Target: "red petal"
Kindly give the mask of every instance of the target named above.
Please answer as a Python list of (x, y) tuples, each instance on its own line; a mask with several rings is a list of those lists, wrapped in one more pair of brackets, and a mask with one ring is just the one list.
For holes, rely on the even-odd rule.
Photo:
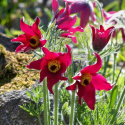
[(96, 32), (95, 27), (90, 25), (90, 26), (92, 30), (92, 40), (93, 42), (95, 38), (95, 34)]
[(82, 73), (87, 72), (93, 74), (95, 74), (97, 72), (99, 72), (97, 71), (101, 68), (102, 64), (102, 61), (100, 57), (97, 53), (94, 53), (97, 59), (97, 63), (93, 65), (88, 66), (82, 69), (81, 72)]
[(43, 67), (42, 71), (40, 73), (40, 81), (41, 83), (46, 76), (47, 78), (48, 70), (47, 66), (46, 65), (45, 67)]
[[(83, 98), (86, 103), (91, 110), (94, 110), (95, 109), (94, 105), (95, 107), (95, 90), (94, 86), (90, 83), (90, 84), (84, 87), (79, 87), (79, 90), (77, 91), (82, 91), (77, 94), (80, 96), (84, 97)], [(81, 94), (82, 92), (82, 95)], [(79, 94), (80, 94), (81, 95), (79, 95)]]
[(115, 27), (113, 26), (109, 28), (105, 31), (105, 35), (107, 40), (106, 41), (108, 42), (110, 38), (113, 33), (114, 30), (115, 32)]
[(21, 42), (26, 45), (29, 45), (29, 42), (28, 42), (26, 37), (25, 34), (21, 34), (23, 35), (20, 35), (16, 38), (12, 39), (11, 42), (16, 42), (14, 41), (18, 42)]
[(40, 37), (38, 38), (41, 38), (41, 32), (39, 28), (38, 27), (38, 26), (40, 22), (40, 21), (39, 17), (37, 17), (34, 24), (33, 25), (33, 30), (36, 35)]
[(67, 87), (66, 86), (66, 90), (76, 90), (77, 81), (76, 83), (75, 81), (75, 83)]
[(79, 31), (80, 32), (84, 32), (83, 28), (79, 26), (77, 27), (71, 28), (67, 31), (70, 32), (72, 32), (74, 35), (74, 33)]
[(20, 26), (21, 30), (27, 34), (29, 34), (33, 36), (35, 35), (33, 31), (32, 26), (30, 26), (23, 22), (23, 17), (20, 21)]
[(66, 68), (71, 64), (71, 48), (67, 45), (66, 45), (68, 52), (67, 53), (63, 53), (59, 58), (60, 62), (65, 64)]
[(78, 73), (78, 75), (72, 78), (75, 80), (81, 80), (81, 75), (80, 77)]
[(59, 57), (60, 53), (52, 52), (50, 52), (47, 48), (43, 47), (42, 49), (45, 54), (45, 58), (48, 60), (53, 59), (57, 59), (55, 58)]
[(43, 68), (47, 63), (47, 61), (43, 58), (40, 59), (36, 61), (31, 62), (28, 66), (27, 64), (27, 68), (32, 69), (42, 70)]
[(75, 22), (76, 24), (77, 16), (76, 15), (72, 17), (68, 17), (61, 20), (58, 20), (57, 23), (59, 29), (66, 30), (70, 29), (73, 25), (74, 27)]
[(35, 49), (36, 48), (33, 48), (29, 46), (27, 46), (24, 50), (24, 52), (31, 51)]
[(54, 94), (52, 89), (55, 84), (59, 82), (60, 78), (59, 76), (55, 75), (47, 77), (47, 84), (48, 82), (47, 86), (49, 90), (52, 94)]
[(71, 14), (76, 13), (78, 13), (82, 11), (86, 11), (87, 13), (88, 7), (90, 10), (90, 6), (88, 2), (89, 1), (83, 0), (81, 1), (75, 1), (75, 2), (71, 4), (70, 9)]
[(64, 33), (60, 35), (62, 36), (61, 37), (71, 38), (72, 42), (75, 42), (73, 43), (77, 44), (77, 40), (75, 36), (71, 36), (73, 35), (69, 33)]
[(78, 101), (81, 106), (81, 99), (83, 96), (83, 92), (84, 86), (81, 85), (80, 82), (77, 81), (78, 85), (78, 90), (77, 94), (79, 98)]
[(80, 26), (84, 28), (85, 28), (85, 27), (87, 24), (89, 20), (90, 14), (90, 10), (88, 8), (88, 11), (86, 7), (86, 11), (82, 11), (81, 13), (81, 17), (79, 18), (81, 18), (80, 22)]
[(16, 48), (15, 54), (16, 54), (21, 51), (23, 51), (26, 47), (26, 46), (22, 44), (20, 45)]
[(62, 0), (65, 2), (75, 2), (80, 0)]
[(57, 13), (59, 8), (59, 4), (57, 0), (53, 0), (52, 2), (52, 6), (54, 14), (55, 16), (56, 14)]
[(122, 34), (122, 39), (124, 43), (125, 40), (125, 30), (122, 28), (120, 29)]
[(40, 43), (40, 47), (43, 47), (47, 41), (48, 40), (41, 40)]
[(62, 76), (61, 75), (60, 80), (68, 80), (68, 78)]
[(101, 24), (100, 27), (100, 32), (105, 32), (104, 28)]
[(110, 85), (105, 78), (106, 77), (101, 76), (103, 75), (98, 74), (94, 76), (92, 76), (91, 84), (92, 83), (96, 90), (106, 90), (106, 91), (110, 90), (113, 86)]

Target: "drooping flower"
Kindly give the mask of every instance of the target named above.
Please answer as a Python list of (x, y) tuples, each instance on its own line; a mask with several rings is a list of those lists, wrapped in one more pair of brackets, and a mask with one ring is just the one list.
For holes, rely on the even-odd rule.
[(125, 28), (122, 27), (125, 25), (125, 11), (124, 10), (118, 11), (119, 12), (113, 11), (107, 12), (103, 9), (102, 13), (103, 11), (103, 15), (105, 19), (106, 23), (109, 23), (107, 24), (112, 23), (112, 25), (116, 25), (116, 29), (118, 26), (119, 27), (117, 31), (117, 33), (115, 28), (114, 32), (113, 33), (113, 37), (116, 37), (116, 35), (118, 32), (119, 31), (121, 31), (122, 35), (122, 40), (124, 43), (125, 39)]
[(71, 49), (67, 44), (66, 46), (68, 50), (68, 52), (66, 53), (62, 53), (50, 52), (47, 48), (43, 47), (42, 49), (45, 55), (44, 57), (36, 61), (31, 62), (27, 67), (30, 69), (34, 69), (41, 70), (40, 75), (40, 81), (41, 83), (46, 76), (47, 78), (47, 85), (49, 90), (53, 95), (53, 91), (52, 89), (53, 85), (57, 83), (60, 80), (67, 80), (67, 78), (63, 76), (63, 74), (66, 70), (67, 68), (71, 63)]
[(96, 29), (94, 26), (90, 26), (92, 30), (92, 36), (93, 34), (92, 39), (92, 43), (93, 49), (97, 51), (101, 51), (107, 44), (111, 36), (114, 29), (114, 27), (113, 26), (109, 28), (106, 30), (103, 29), (105, 28), (101, 25), (100, 24), (100, 29)]
[(59, 11), (59, 4), (57, 0), (53, 0), (52, 2), (52, 6), (54, 15), (52, 22), (55, 20), (56, 20), (57, 29), (61, 29), (62, 31), (66, 31), (60, 35), (63, 37), (71, 38), (74, 43), (77, 43), (77, 40), (75, 36), (72, 36), (76, 33), (74, 32), (80, 31), (78, 32), (83, 32), (83, 30), (80, 26), (76, 27), (73, 27), (75, 24), (77, 20), (77, 16), (76, 15), (72, 16), (70, 16), (70, 13), (68, 4), (66, 2), (66, 8), (64, 8)]
[[(93, 22), (95, 21), (95, 15), (93, 5), (91, 1), (85, 0), (62, 0), (66, 2), (70, 2), (71, 3), (70, 8), (70, 14), (79, 13), (80, 13), (81, 17), (79, 18), (81, 18), (80, 22), (80, 26), (84, 28), (85, 28), (85, 27), (89, 21), (90, 16)], [(95, 3), (94, 4), (95, 6)]]
[(41, 32), (39, 28), (38, 27), (38, 26), (40, 22), (40, 20), (38, 16), (32, 26), (27, 25), (29, 24), (24, 23), (23, 18), (20, 20), (20, 26), (21, 30), (25, 33), (23, 34), (18, 36), (18, 37), (11, 40), (13, 42), (21, 42), (21, 46), (20, 44), (16, 49), (16, 53), (20, 52), (21, 51), (25, 52), (29, 50), (33, 50), (38, 48), (39, 47), (43, 47), (45, 44), (47, 40), (44, 40), (42, 34), (41, 36)]
[(77, 81), (75, 83), (71, 85), (66, 88), (68, 90), (72, 90), (70, 91), (76, 90), (76, 86), (78, 86), (78, 90), (77, 94), (79, 98), (78, 102), (79, 102), (80, 106), (81, 104), (81, 98), (83, 98), (83, 99), (91, 110), (94, 110), (95, 102), (95, 90), (106, 90), (106, 91), (110, 90), (113, 86), (110, 85), (107, 81), (102, 75), (98, 74), (97, 73), (101, 67), (102, 65), (102, 61), (100, 57), (96, 52), (95, 55), (97, 59), (97, 63), (93, 65), (90, 65), (82, 69), (78, 75), (72, 78)]

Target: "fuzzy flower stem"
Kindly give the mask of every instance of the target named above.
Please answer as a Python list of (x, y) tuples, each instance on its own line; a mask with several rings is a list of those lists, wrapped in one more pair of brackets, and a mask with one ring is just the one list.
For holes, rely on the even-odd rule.
[(97, 4), (100, 10), (101, 18), (101, 22), (103, 26), (103, 17), (102, 12), (102, 8), (100, 4), (97, 0), (94, 1), (97, 3)]
[(112, 83), (114, 83), (115, 79), (115, 75), (116, 63), (116, 58), (117, 54), (115, 52), (114, 56), (113, 67), (113, 74)]
[(46, 89), (46, 80), (44, 78), (43, 83), (43, 92), (44, 104), (44, 113), (45, 125), (48, 125), (47, 114), (47, 105), (46, 92), (47, 94)]
[[(47, 84), (46, 85), (46, 89), (47, 93), (46, 91), (47, 101), (47, 106), (48, 118), (48, 125), (50, 125), (50, 107), (49, 96), (49, 92), (47, 86)], [(47, 83), (47, 81), (45, 82)], [(46, 80), (46, 79), (45, 78), (45, 80)]]
[(55, 84), (55, 88), (54, 97), (54, 125), (58, 125), (58, 84), (59, 83)]
[(125, 65), (125, 62), (124, 62), (121, 68), (116, 80), (115, 84), (117, 84), (118, 80), (122, 70)]
[(74, 116), (74, 112), (75, 100), (75, 91), (72, 91), (72, 96), (71, 103), (71, 107), (70, 120), (70, 125), (73, 125)]
[(104, 58), (105, 60), (104, 70), (103, 75), (105, 76), (106, 71), (108, 66), (109, 58), (110, 60), (110, 55), (106, 58), (107, 57)]
[[(88, 42), (86, 41), (88, 53), (88, 62), (90, 59), (90, 48)], [(90, 61), (89, 64), (91, 63)]]

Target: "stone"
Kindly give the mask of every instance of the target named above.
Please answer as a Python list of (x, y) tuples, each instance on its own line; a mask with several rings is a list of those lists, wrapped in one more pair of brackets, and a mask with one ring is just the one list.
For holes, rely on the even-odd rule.
[[(0, 95), (0, 125), (39, 125), (37, 117), (33, 116), (32, 116), (27, 112), (18, 106), (25, 104), (28, 104), (31, 100), (29, 98), (26, 93), (27, 90), (30, 91), (31, 89), (24, 89), (22, 90), (16, 90), (9, 92), (5, 92), (4, 94)], [(42, 111), (41, 116), (42, 124), (44, 124), (44, 115)], [(40, 85), (38, 81), (34, 84), (33, 88), (38, 86), (39, 85)], [(42, 100), (41, 104), (43, 102)]]
[(11, 42), (11, 38), (8, 37), (1, 33), (0, 34), (0, 44), (2, 44), (8, 51), (13, 52), (14, 52), (18, 45), (19, 46), (20, 45), (19, 41), (18, 43), (15, 42)]

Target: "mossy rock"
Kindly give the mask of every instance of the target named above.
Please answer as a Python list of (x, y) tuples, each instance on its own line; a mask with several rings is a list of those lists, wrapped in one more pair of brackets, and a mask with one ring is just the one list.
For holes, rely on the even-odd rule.
[(0, 45), (0, 56), (3, 55), (5, 55), (6, 51), (5, 47), (1, 44)]
[(29, 64), (29, 60), (33, 57), (33, 54), (19, 53), (16, 55), (15, 56), (15, 52), (10, 52), (5, 50), (7, 49), (3, 48), (4, 52), (4, 56), (6, 60), (6, 62), (4, 66), (0, 69), (2, 72), (2, 74), (0, 76), (0, 94), (2, 94), (6, 91), (18, 90), (22, 89), (29, 88), (35, 83), (35, 81), (39, 79), (39, 71), (34, 70), (30, 70), (25, 67)]

